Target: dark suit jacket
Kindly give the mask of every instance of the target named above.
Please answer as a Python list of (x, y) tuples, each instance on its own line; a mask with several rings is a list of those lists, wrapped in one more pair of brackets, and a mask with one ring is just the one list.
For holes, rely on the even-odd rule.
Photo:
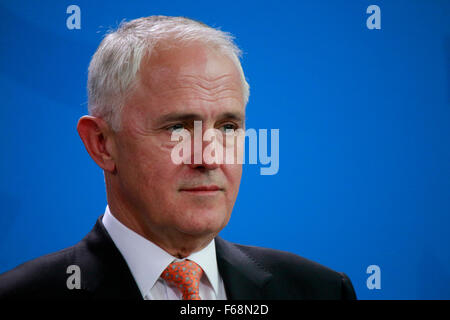
[[(116, 247), (103, 225), (100, 217), (91, 232), (76, 245), (55, 253), (43, 256), (23, 264), (10, 271), (0, 275), (0, 299), (142, 299), (139, 289), (124, 259)], [(215, 237), (216, 251), (219, 271), (223, 279), (228, 299), (355, 299), (356, 295), (350, 280), (345, 274), (339, 273), (306, 259), (290, 253), (263, 248), (239, 245), (228, 242), (219, 237)], [(69, 290), (66, 283), (69, 276), (66, 269), (71, 265), (78, 265), (81, 271), (81, 288)]]

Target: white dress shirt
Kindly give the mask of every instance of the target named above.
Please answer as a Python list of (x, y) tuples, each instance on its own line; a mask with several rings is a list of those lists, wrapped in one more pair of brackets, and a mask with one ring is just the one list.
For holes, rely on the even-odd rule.
[[(158, 246), (131, 230), (114, 217), (107, 205), (102, 221), (107, 231), (111, 237), (114, 243), (124, 258), (137, 284), (142, 295), (145, 300), (182, 300), (182, 294), (177, 288), (167, 283), (164, 279), (160, 278), (161, 274), (168, 265), (174, 261), (180, 260), (168, 253)], [(226, 295), (223, 281), (218, 271), (214, 239), (206, 247), (199, 251), (192, 254), (186, 258), (196, 263), (202, 268), (204, 272), (200, 282), (199, 293), (202, 300), (226, 300)]]

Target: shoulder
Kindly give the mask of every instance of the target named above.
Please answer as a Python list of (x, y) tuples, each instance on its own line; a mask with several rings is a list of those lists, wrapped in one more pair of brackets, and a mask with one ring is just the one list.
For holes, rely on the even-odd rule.
[(49, 254), (45, 255), (24, 263), (9, 271), (0, 275), (0, 299), (10, 299), (31, 297), (44, 298), (62, 298), (61, 294), (66, 294), (70, 291), (67, 288), (67, 280), (73, 271), (68, 267), (78, 263), (77, 253), (79, 249), (77, 245)]
[(252, 260), (257, 265), (272, 275), (273, 279), (268, 285), (277, 296), (286, 299), (300, 297), (311, 299), (356, 299), (356, 295), (352, 284), (346, 273), (335, 271), (330, 268), (308, 259), (292, 253), (284, 251), (267, 248), (236, 244), (232, 245)]
[(142, 297), (125, 261), (101, 222), (102, 216), (100, 216), (92, 230), (79, 242), (75, 245), (57, 252), (45, 255), (25, 263), (5, 273), (0, 276), (0, 299), (56, 299), (60, 300), (77, 299), (106, 299), (110, 298), (125, 299), (141, 299)]
[(234, 244), (237, 248), (262, 266), (274, 273), (281, 273), (290, 276), (296, 277), (300, 275), (304, 275), (316, 277), (329, 278), (334, 278), (339, 277), (339, 273), (329, 268), (311, 260), (289, 252), (273, 249), (261, 247), (244, 245), (238, 244)]

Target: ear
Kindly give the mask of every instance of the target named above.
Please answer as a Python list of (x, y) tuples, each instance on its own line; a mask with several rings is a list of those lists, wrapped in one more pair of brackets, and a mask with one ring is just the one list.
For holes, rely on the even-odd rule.
[(103, 119), (91, 116), (84, 116), (79, 119), (77, 127), (79, 135), (84, 144), (87, 151), (93, 160), (104, 170), (112, 173), (115, 171), (116, 167), (114, 159), (114, 141), (113, 132), (108, 125)]

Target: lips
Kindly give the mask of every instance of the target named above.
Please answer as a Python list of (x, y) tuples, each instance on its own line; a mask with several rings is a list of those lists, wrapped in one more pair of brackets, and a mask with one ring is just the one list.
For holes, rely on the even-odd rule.
[(222, 189), (215, 185), (209, 185), (207, 186), (200, 186), (189, 188), (182, 188), (181, 191), (197, 192), (214, 191), (218, 191), (222, 190)]

